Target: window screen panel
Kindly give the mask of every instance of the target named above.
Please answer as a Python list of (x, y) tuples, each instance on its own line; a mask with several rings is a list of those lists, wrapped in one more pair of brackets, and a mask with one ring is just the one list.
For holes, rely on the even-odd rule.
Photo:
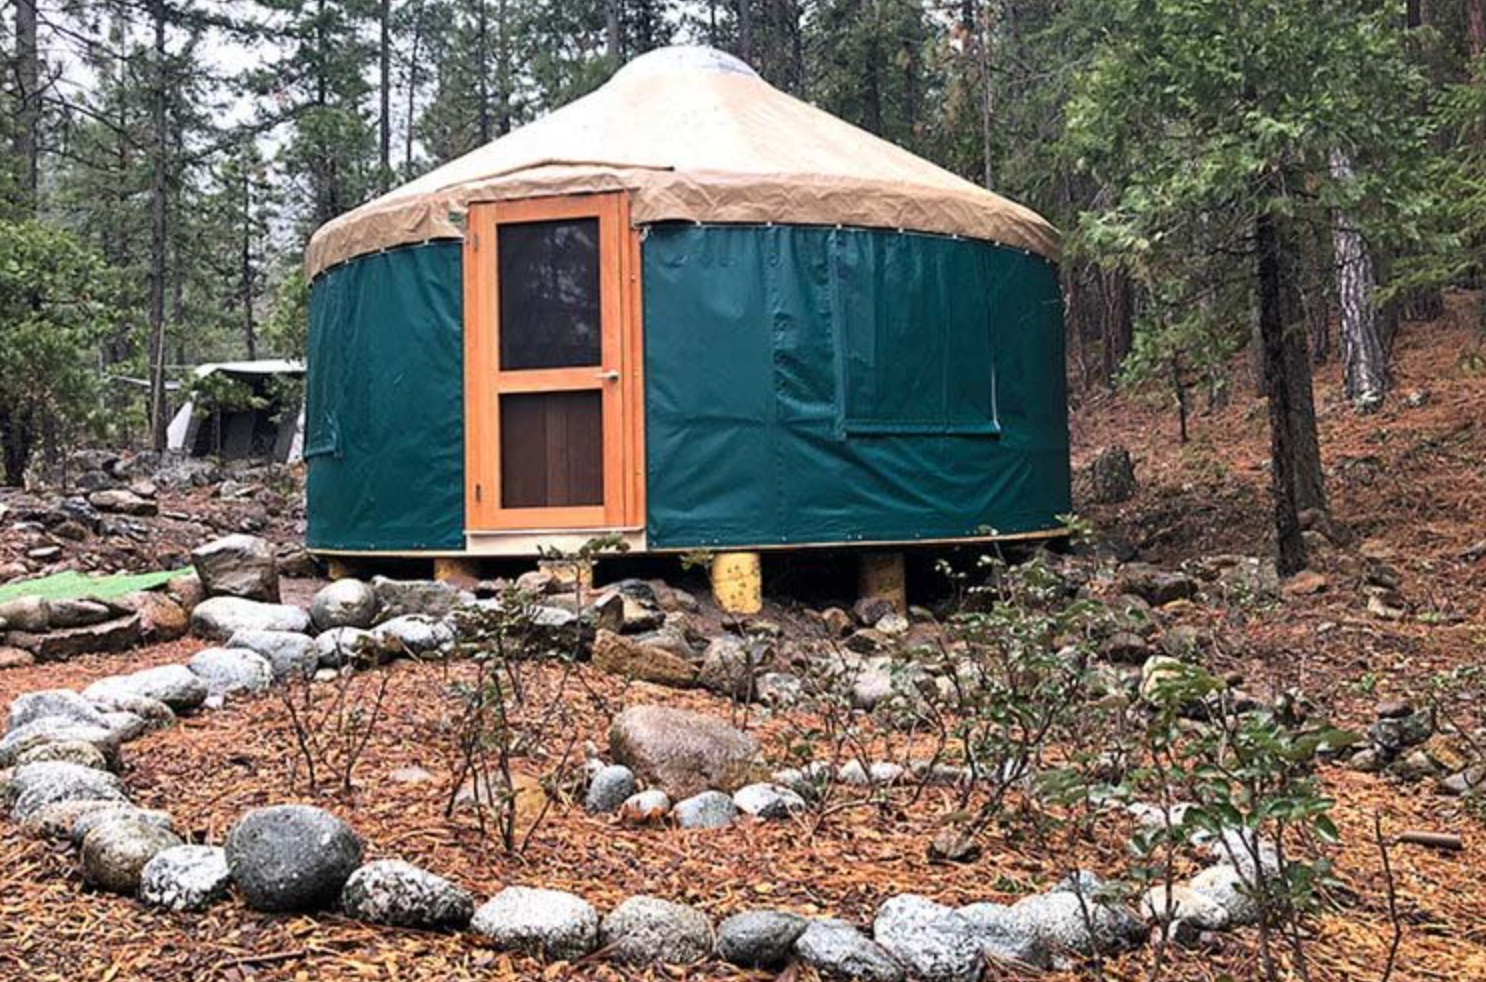
[(583, 218), (500, 225), (498, 231), (500, 369), (519, 370), (593, 366), (601, 365), (601, 316), (598, 218)]

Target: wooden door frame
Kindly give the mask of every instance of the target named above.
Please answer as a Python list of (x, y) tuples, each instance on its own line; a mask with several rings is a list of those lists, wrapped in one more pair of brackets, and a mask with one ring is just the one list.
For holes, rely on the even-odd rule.
[[(628, 195), (622, 192), (475, 203), (469, 209), (463, 254), (466, 531), (471, 534), (524, 530), (632, 529), (644, 524), (643, 386), (640, 327), (639, 234), (630, 227)], [(499, 337), (498, 227), (504, 224), (591, 217), (599, 220), (601, 359), (598, 367), (543, 369), (503, 372), (498, 369)], [(604, 501), (602, 505), (528, 508), (501, 508), (499, 395), (503, 392), (601, 391)], [(614, 382), (600, 379), (605, 373), (619, 373)]]

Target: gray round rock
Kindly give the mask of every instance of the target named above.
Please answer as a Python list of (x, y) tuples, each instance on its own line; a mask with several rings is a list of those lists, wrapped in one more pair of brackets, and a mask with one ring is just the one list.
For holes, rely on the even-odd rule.
[(182, 844), (180, 838), (168, 830), (147, 822), (128, 819), (97, 825), (83, 840), (81, 853), (84, 878), (93, 885), (116, 893), (132, 894), (138, 889), (142, 872), (147, 863), (162, 851)]
[(615, 811), (631, 796), (636, 792), (636, 780), (630, 769), (621, 765), (607, 765), (596, 771), (589, 784), (585, 797), (585, 809), (591, 813), (606, 813)]
[(291, 676), (310, 676), (318, 666), (318, 656), (313, 638), (298, 632), (269, 630), (240, 630), (233, 633), (226, 643), (226, 647), (245, 649), (255, 652), (269, 662), (276, 680), (282, 680)]
[(798, 794), (789, 788), (770, 783), (756, 783), (740, 788), (733, 796), (733, 801), (739, 811), (761, 819), (778, 819), (787, 817), (793, 813), (805, 810), (807, 802)]
[(322, 809), (300, 805), (283, 805), (250, 810), (234, 825), (226, 841), (226, 856), (233, 878), (251, 908), (267, 911), (311, 910), (336, 901), (348, 878), (361, 863), (362, 842), (347, 824)]
[(765, 910), (743, 912), (729, 917), (717, 927), (716, 950), (719, 957), (732, 964), (752, 968), (778, 968), (787, 962), (796, 941), (810, 923), (803, 917), (790, 913)]
[(231, 880), (224, 849), (201, 845), (181, 845), (163, 850), (150, 859), (140, 873), (139, 896), (146, 904), (175, 911), (199, 911), (226, 897)]
[(62, 689), (29, 692), (18, 696), (10, 704), (7, 731), (12, 731), (42, 718), (64, 718), (72, 722), (100, 726), (104, 725), (99, 711), (86, 699), (74, 691)]
[(714, 939), (711, 923), (704, 914), (691, 907), (649, 896), (635, 896), (624, 901), (602, 920), (602, 941), (616, 960), (638, 964), (658, 963), (675, 964), (691, 964), (702, 960), (712, 954)]
[(144, 822), (171, 831), (175, 831), (172, 817), (164, 811), (139, 808), (129, 803), (109, 802), (107, 807), (98, 807), (77, 811), (66, 833), (72, 844), (80, 847), (92, 830), (102, 825), (124, 820)]
[(873, 924), (873, 939), (903, 965), (909, 975), (924, 982), (975, 982), (980, 976), (982, 965), (982, 949), (969, 924), (952, 909), (911, 893), (890, 898), (880, 906)]
[(188, 664), (189, 669), (206, 683), (209, 696), (224, 697), (232, 694), (261, 692), (269, 688), (275, 679), (271, 664), (260, 655), (247, 649), (209, 648), (199, 652), (191, 658)]
[(58, 802), (74, 800), (110, 800), (128, 803), (121, 782), (111, 773), (66, 762), (43, 762), (17, 767), (11, 777), (11, 818), (20, 823), (43, 807)]
[(802, 961), (827, 977), (872, 982), (900, 982), (904, 977), (904, 969), (889, 953), (850, 924), (836, 919), (824, 919), (811, 922), (795, 943), (795, 952)]
[(710, 829), (728, 826), (735, 820), (738, 810), (730, 796), (717, 791), (705, 791), (675, 804), (671, 814), (682, 829)]
[(336, 627), (369, 628), (373, 622), (378, 608), (376, 593), (370, 585), (356, 579), (346, 578), (331, 583), (317, 592), (310, 605), (310, 618), (316, 629), (321, 631)]
[(204, 703), (209, 693), (205, 682), (184, 665), (165, 665), (120, 676), (110, 676), (93, 683), (83, 693), (84, 697), (98, 703), (115, 703), (124, 699), (139, 697), (159, 701), (178, 713), (196, 709)]
[(215, 596), (196, 605), (191, 612), (191, 629), (196, 636), (209, 640), (222, 641), (243, 630), (270, 630), (303, 633), (310, 629), (309, 615), (300, 608), (282, 604), (268, 603), (228, 596)]
[(594, 908), (581, 898), (561, 891), (514, 886), (503, 889), (474, 913), (470, 926), (472, 930), (488, 939), (499, 949), (523, 952), (555, 959), (572, 960), (588, 954), (598, 946), (600, 920)]
[(473, 899), (468, 892), (441, 877), (400, 860), (382, 860), (363, 865), (351, 875), (341, 892), (341, 907), (348, 916), (371, 923), (424, 929), (463, 928), (469, 921), (474, 909)]

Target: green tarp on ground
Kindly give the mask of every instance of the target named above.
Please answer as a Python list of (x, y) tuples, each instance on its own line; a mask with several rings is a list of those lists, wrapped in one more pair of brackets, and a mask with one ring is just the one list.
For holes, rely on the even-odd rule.
[(33, 579), (8, 583), (0, 587), (0, 602), (31, 596), (37, 596), (47, 600), (80, 599), (85, 598), (104, 600), (117, 598), (133, 592), (152, 589), (191, 572), (189, 567), (179, 569), (136, 574), (117, 574), (106, 576), (89, 576), (71, 570)]
[(313, 283), (310, 301), (305, 455), (309, 463), (307, 540), (310, 548), (365, 550), (462, 550), (464, 522), (461, 243), (436, 242), (363, 257), (331, 269)]
[(1051, 529), (1070, 504), (1061, 300), (1055, 268), (1038, 257), (981, 242), (881, 231), (795, 227), (660, 226), (649, 229), (643, 256), (648, 539), (654, 549), (934, 539)]

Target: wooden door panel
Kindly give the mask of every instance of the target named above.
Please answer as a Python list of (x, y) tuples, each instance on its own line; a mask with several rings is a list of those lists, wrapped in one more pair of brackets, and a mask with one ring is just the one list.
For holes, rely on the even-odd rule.
[(633, 395), (629, 333), (634, 275), (626, 202), (620, 194), (607, 194), (480, 204), (470, 207), (465, 249), (467, 526), (473, 531), (511, 529), (622, 527), (633, 503), (634, 439), (627, 398)]

